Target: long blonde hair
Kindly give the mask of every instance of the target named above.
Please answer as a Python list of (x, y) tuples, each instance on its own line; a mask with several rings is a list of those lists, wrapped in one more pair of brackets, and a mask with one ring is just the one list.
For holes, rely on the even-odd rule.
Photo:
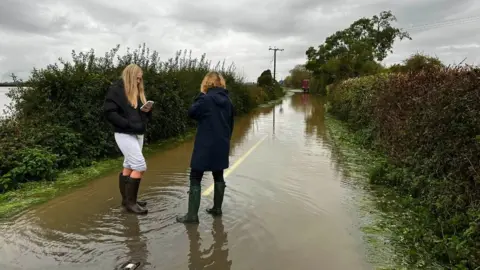
[(206, 93), (208, 89), (215, 87), (219, 87), (226, 88), (226, 84), (225, 80), (221, 74), (217, 72), (213, 71), (207, 74), (204, 78), (201, 84), (201, 88), (200, 90), (204, 93)]
[(124, 85), (126, 95), (129, 102), (132, 107), (136, 109), (138, 106), (138, 96), (144, 105), (146, 102), (144, 89), (143, 78), (138, 83), (137, 78), (138, 74), (143, 74), (142, 69), (138, 65), (134, 64), (130, 64), (123, 70), (122, 74), (122, 78)]

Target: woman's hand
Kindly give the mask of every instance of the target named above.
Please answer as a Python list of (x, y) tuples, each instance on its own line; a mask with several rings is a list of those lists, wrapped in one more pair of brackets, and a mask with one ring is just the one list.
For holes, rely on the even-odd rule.
[(145, 107), (140, 110), (146, 113), (150, 112), (152, 108), (153, 107)]
[(142, 112), (148, 113), (152, 110), (153, 104), (154, 103), (149, 103), (147, 102), (141, 109)]

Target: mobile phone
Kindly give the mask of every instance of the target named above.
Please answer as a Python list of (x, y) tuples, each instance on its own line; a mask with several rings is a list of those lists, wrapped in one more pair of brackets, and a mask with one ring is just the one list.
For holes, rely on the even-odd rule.
[(122, 270), (132, 270), (137, 269), (138, 265), (139, 267), (141, 263), (137, 262), (138, 263), (127, 262), (129, 263), (124, 264), (121, 269)]
[(154, 102), (155, 101), (150, 101), (152, 100), (148, 101), (139, 109), (142, 109), (153, 106)]

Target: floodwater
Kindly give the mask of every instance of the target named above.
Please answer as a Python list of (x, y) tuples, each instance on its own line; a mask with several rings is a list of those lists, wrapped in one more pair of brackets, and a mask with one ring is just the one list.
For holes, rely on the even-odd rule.
[(6, 109), (6, 105), (8, 105), (10, 101), (10, 100), (6, 95), (6, 94), (9, 90), (9, 88), (7, 87), (0, 87), (0, 116), (4, 115), (3, 114), (4, 109)]
[[(191, 141), (152, 156), (147, 160), (148, 166), (140, 191), (141, 198), (148, 202), (149, 215), (137, 216), (127, 213), (121, 208), (116, 173), (94, 181), (88, 185), (33, 209), (12, 220), (0, 222), (0, 269), (117, 269), (128, 260), (142, 263), (138, 269), (253, 269), (263, 270), (294, 269), (317, 270), (373, 269), (368, 263), (352, 197), (357, 190), (339, 170), (325, 132), (323, 100), (319, 97), (296, 92), (274, 107), (261, 108), (246, 116), (237, 119), (233, 139), (231, 165), (236, 165), (226, 179), (227, 185), (223, 207), (224, 217), (214, 218), (203, 211), (212, 204), (212, 194), (202, 197), (199, 214), (200, 225), (186, 225), (175, 223), (175, 216), (187, 211), (188, 165), (193, 145)], [(209, 173), (203, 183), (203, 192), (213, 183)]]

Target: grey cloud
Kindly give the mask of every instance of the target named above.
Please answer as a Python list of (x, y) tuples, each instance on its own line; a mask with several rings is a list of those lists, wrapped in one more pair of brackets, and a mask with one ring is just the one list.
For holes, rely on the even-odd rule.
[(440, 21), (444, 21), (449, 16), (462, 12), (473, 4), (476, 0), (459, 0), (455, 1), (447, 0), (419, 0), (415, 1), (396, 1), (392, 4), (393, 1), (383, 1), (370, 7), (370, 9), (374, 10), (378, 13), (382, 10), (391, 9), (399, 22), (404, 27), (408, 27), (411, 25), (418, 25), (429, 24)]
[[(45, 46), (47, 47), (52, 44), (44, 39), (36, 40), (35, 47), (27, 45), (23, 45), (18, 43), (8, 44), (0, 44), (0, 52), (9, 52), (6, 56), (1, 62), (0, 77), (0, 81), (6, 81), (11, 80), (10, 75), (14, 73), (21, 78), (28, 78), (28, 75), (34, 66), (45, 64), (45, 58), (43, 55)], [(32, 58), (34, 61), (32, 64)]]
[[(169, 17), (182, 22), (189, 22), (194, 25), (202, 25), (209, 29), (231, 29), (236, 31), (252, 33), (260, 37), (273, 38), (280, 38), (286, 36), (303, 36), (314, 33), (318, 36), (322, 36), (322, 40), (333, 32), (348, 26), (351, 22), (364, 16), (370, 17), (384, 10), (392, 10), (401, 24), (406, 27), (410, 24), (429, 23), (436, 19), (442, 20), (446, 16), (463, 10), (471, 4), (474, 0), (461, 0), (452, 6), (451, 0), (423, 0), (405, 3), (390, 1), (379, 1), (371, 3), (367, 1), (332, 1), (328, 0), (322, 1), (307, 0), (287, 1), (280, 2), (272, 0), (268, 0), (232, 8), (221, 6), (212, 9), (212, 5), (206, 5), (202, 3), (194, 4), (186, 0), (181, 0), (178, 6)], [(337, 12), (345, 12), (343, 18), (329, 20), (328, 17)]]
[(144, 14), (134, 11), (139, 9), (120, 9), (113, 3), (106, 6), (105, 2), (88, 0), (65, 0), (60, 3), (69, 7), (69, 11), (68, 15), (59, 15), (49, 16), (48, 14), (54, 13), (52, 9), (58, 8), (59, 2), (51, 0), (36, 1), (20, 0), (0, 0), (0, 27), (5, 30), (9, 30), (15, 32), (23, 32), (31, 34), (50, 35), (59, 35), (63, 32), (84, 32), (101, 31), (88, 25), (88, 21), (84, 17), (82, 22), (75, 22), (70, 16), (81, 16), (80, 12), (87, 14), (98, 23), (108, 26), (110, 31), (116, 31), (120, 27), (124, 25), (135, 25), (139, 24)]
[(98, 30), (92, 28), (84, 18), (80, 21), (76, 21), (71, 18), (73, 14), (78, 13), (74, 5), (69, 5), (69, 9), (65, 9), (65, 13), (59, 11), (70, 1), (76, 2), (72, 0), (68, 0), (61, 2), (64, 6), (59, 6), (57, 2), (50, 0), (44, 0), (41, 2), (22, 0), (0, 0), (0, 30), (8, 31), (9, 34), (14, 33), (17, 35), (28, 34), (33, 34), (45, 36), (59, 36), (66, 32), (86, 33)]
[[(108, 25), (117, 27), (127, 24), (134, 25), (140, 21), (142, 17), (135, 11), (138, 9), (120, 9), (116, 3), (119, 3), (116, 1), (106, 1), (84, 0), (66, 0), (71, 2), (81, 8), (95, 19), (96, 21), (104, 23)], [(115, 30), (115, 27), (114, 27), (110, 30)], [(111, 3), (109, 5), (105, 3)]]
[[(201, 3), (195, 4), (187, 0), (181, 0), (179, 5), (173, 11), (169, 16), (169, 18), (179, 21), (191, 23), (193, 25), (201, 25), (208, 29), (217, 30), (215, 31), (230, 29), (240, 32), (245, 32), (263, 36), (278, 37), (301, 34), (305, 31), (304, 25), (307, 11), (315, 8), (321, 5), (321, 1), (310, 0), (298, 1), (286, 1), (280, 2), (272, 0), (262, 1), (251, 1), (247, 4), (242, 5), (231, 8), (222, 5), (212, 8), (212, 5)], [(326, 1), (330, 3), (333, 1)]]
[(0, 26), (5, 29), (9, 29), (13, 31), (18, 31), (37, 34), (47, 34), (60, 31), (66, 22), (65, 18), (60, 17), (56, 18), (47, 19), (41, 16), (40, 13), (46, 9), (37, 3), (39, 2), (16, 0), (2, 0), (0, 3)]
[[(458, 62), (467, 56), (470, 61), (479, 61), (479, 47), (464, 45), (473, 44), (480, 39), (480, 34), (476, 29), (476, 23), (449, 26), (436, 29), (409, 29), (411, 25), (428, 24), (458, 17), (472, 16), (480, 11), (480, 5), (474, 0), (460, 0), (453, 4), (452, 0), (421, 0), (413, 1), (377, 0), (290, 0), (282, 1), (266, 0), (262, 1), (246, 0), (227, 1), (215, 0), (194, 1), (182, 0), (160, 1), (132, 0), (65, 0), (61, 2), (54, 0), (31, 1), (23, 0), (0, 0), (0, 33), (8, 38), (0, 40), (1, 63), (0, 68), (0, 81), (13, 72), (26, 76), (33, 66), (43, 66), (61, 57), (68, 58), (72, 49), (93, 48), (101, 54), (119, 43), (124, 47), (134, 47), (143, 42), (160, 53), (163, 59), (171, 57), (176, 50), (192, 49), (197, 56), (204, 52), (214, 62), (225, 59), (234, 61), (239, 71), (243, 69), (250, 80), (254, 80), (262, 70), (269, 68), (273, 69), (272, 52), (267, 50), (269, 46), (277, 46), (286, 50), (278, 53), (277, 72), (279, 78), (286, 76), (293, 65), (305, 63), (305, 51), (310, 46), (318, 46), (331, 34), (346, 27), (361, 17), (370, 17), (384, 10), (392, 10), (398, 20), (398, 25), (411, 33), (413, 41), (396, 42), (393, 54), (386, 59), (385, 63), (399, 62), (412, 53), (419, 51), (438, 56), (445, 62)], [(54, 16), (52, 10), (58, 11)]]

